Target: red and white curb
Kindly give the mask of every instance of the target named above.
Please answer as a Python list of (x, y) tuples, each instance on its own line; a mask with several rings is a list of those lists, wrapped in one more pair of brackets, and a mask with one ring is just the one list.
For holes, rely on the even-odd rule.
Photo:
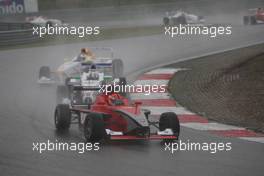
[[(242, 127), (238, 127), (230, 125), (227, 125), (215, 122), (208, 122), (208, 120), (190, 111), (176, 103), (176, 102), (167, 91), (163, 92), (151, 92), (147, 95), (144, 93), (139, 93), (137, 92), (131, 93), (131, 99), (135, 101), (140, 101), (143, 103), (143, 107), (151, 111), (151, 115), (150, 120), (157, 121), (161, 113), (166, 112), (175, 112), (180, 120), (181, 126), (194, 129), (199, 130), (207, 131), (213, 134), (226, 137), (234, 137), (239, 138), (245, 140), (257, 142), (264, 143), (264, 134), (260, 134), (246, 129)], [(140, 76), (138, 78), (134, 83), (134, 85), (158, 85), (156, 86), (164, 85), (168, 86), (168, 82), (173, 76), (177, 72), (184, 69), (170, 68), (160, 68), (147, 72)]]

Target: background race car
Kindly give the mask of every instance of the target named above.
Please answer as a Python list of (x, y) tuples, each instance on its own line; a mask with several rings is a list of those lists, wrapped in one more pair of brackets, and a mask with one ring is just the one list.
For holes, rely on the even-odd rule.
[(264, 22), (264, 8), (258, 8), (254, 9), (249, 9), (248, 11), (248, 15), (247, 15), (243, 17), (243, 24), (246, 25), (250, 25), (263, 24)]
[(26, 17), (25, 21), (31, 23), (31, 24), (43, 27), (53, 26), (51, 27), (58, 26), (67, 26), (68, 24), (63, 22), (62, 20), (56, 19), (52, 19), (42, 16), (33, 16), (29, 17)]
[(192, 14), (190, 14), (186, 12), (179, 10), (175, 12), (166, 12), (166, 16), (163, 19), (163, 24), (166, 25), (175, 25), (184, 24), (203, 24), (205, 21), (203, 16), (199, 16)]
[[(67, 103), (72, 102), (75, 104), (81, 104), (93, 101), (96, 94), (96, 91), (90, 89), (97, 88), (103, 84), (108, 84), (114, 81), (121, 80), (122, 84), (126, 84), (126, 80), (123, 76), (123, 63), (121, 59), (114, 59), (113, 54), (112, 48), (93, 48), (93, 51), (106, 52), (108, 53), (107, 57), (95, 57), (94, 53), (89, 49), (83, 48), (80, 54), (70, 61), (66, 62), (60, 66), (58, 68), (56, 71), (51, 71), (48, 66), (42, 66), (39, 71), (39, 78), (38, 83), (42, 85), (43, 84), (47, 84), (56, 83), (57, 85), (56, 97), (57, 103)], [(89, 91), (79, 92), (74, 91), (76, 87), (84, 87), (89, 88)]]

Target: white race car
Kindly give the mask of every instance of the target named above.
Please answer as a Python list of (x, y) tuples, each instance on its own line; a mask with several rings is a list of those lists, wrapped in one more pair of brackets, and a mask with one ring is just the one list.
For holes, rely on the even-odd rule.
[(57, 103), (71, 104), (78, 105), (84, 105), (91, 104), (91, 102), (94, 102), (96, 95), (99, 93), (98, 90), (105, 85), (112, 85), (113, 83), (121, 85), (125, 85), (127, 80), (123, 77), (119, 78), (115, 78), (114, 80), (105, 79), (109, 76), (104, 75), (104, 73), (99, 70), (98, 71), (94, 65), (91, 69), (88, 67), (84, 69), (82, 74), (78, 77), (72, 77), (67, 78), (66, 83), (65, 85), (59, 85), (57, 88)]
[(63, 22), (62, 20), (56, 19), (50, 19), (46, 17), (40, 16), (32, 16), (30, 17), (26, 17), (25, 21), (34, 25), (37, 25), (42, 27), (55, 26), (68, 26), (68, 24)]
[[(123, 77), (123, 63), (121, 59), (117, 59), (113, 58), (113, 52), (112, 48), (102, 48), (104, 47), (98, 48), (90, 48), (94, 51), (106, 52), (109, 54), (105, 57), (95, 56), (92, 54), (92, 58), (88, 63), (85, 59), (85, 57), (83, 53), (81, 53), (70, 61), (64, 63), (58, 67), (55, 71), (51, 71), (50, 67), (46, 66), (42, 66), (39, 71), (39, 78), (38, 83), (43, 84), (57, 83), (61, 85), (65, 85), (67, 78), (78, 77), (83, 73), (83, 70), (95, 66), (97, 71), (104, 74), (104, 79), (108, 79), (113, 80), (117, 78)], [(82, 51), (85, 50), (89, 50), (89, 54), (91, 54), (92, 52), (87, 48), (83, 48)], [(110, 57), (109, 55), (110, 52)]]
[(264, 8), (256, 8), (254, 9), (250, 9), (248, 10), (248, 14), (245, 16), (243, 16), (243, 24), (245, 25), (249, 25), (264, 24)]
[(167, 26), (168, 25), (178, 25), (183, 24), (181, 25), (190, 24), (203, 24), (205, 22), (204, 17), (195, 15), (194, 14), (190, 14), (180, 10), (179, 10), (175, 12), (166, 12), (166, 16), (163, 19), (163, 24)]

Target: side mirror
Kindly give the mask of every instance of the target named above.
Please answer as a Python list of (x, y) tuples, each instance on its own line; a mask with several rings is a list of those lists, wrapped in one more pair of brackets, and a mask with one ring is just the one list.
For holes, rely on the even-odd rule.
[(143, 112), (147, 119), (148, 119), (150, 114), (151, 114), (151, 111), (146, 109), (142, 109)]

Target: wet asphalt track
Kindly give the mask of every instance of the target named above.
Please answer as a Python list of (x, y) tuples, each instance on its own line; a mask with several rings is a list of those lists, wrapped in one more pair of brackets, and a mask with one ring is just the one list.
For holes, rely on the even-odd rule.
[(32, 150), (32, 143), (58, 140), (68, 142), (84, 142), (76, 127), (72, 127), (69, 134), (63, 135), (56, 134), (53, 122), (53, 113), (55, 105), (55, 87), (41, 87), (36, 83), (38, 68), (43, 65), (49, 65), (54, 69), (67, 57), (71, 57), (78, 53), (80, 47), (99, 46), (109, 46), (114, 48), (116, 55), (124, 60), (126, 74), (130, 74), (148, 67), (185, 57), (189, 57), (237, 46), (264, 41), (263, 26), (254, 26), (252, 27), (234, 27), (232, 36), (215, 39), (211, 39), (204, 37), (192, 37), (171, 39), (162, 35), (134, 38), (103, 41), (34, 48), (0, 51), (0, 121), (0, 175), (64, 175), (87, 175), (91, 176), (108, 175), (114, 176), (135, 175), (167, 176), (172, 175), (220, 175), (263, 175), (264, 171), (263, 164), (264, 145), (258, 143), (219, 137), (204, 132), (183, 128), (181, 134), (181, 139), (185, 141), (189, 140), (195, 142), (232, 142), (232, 150), (228, 152), (219, 152), (215, 154), (200, 151), (186, 152), (177, 152), (173, 154), (164, 151), (164, 146), (157, 141), (145, 142), (128, 142), (106, 144), (102, 145), (100, 151), (81, 154), (72, 151), (46, 152), (40, 154)]

